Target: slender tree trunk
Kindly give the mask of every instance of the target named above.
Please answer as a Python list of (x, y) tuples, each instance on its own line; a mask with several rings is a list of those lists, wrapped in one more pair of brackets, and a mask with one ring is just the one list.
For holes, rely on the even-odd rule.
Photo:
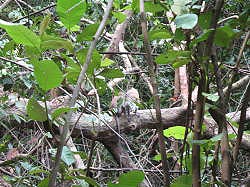
[[(201, 72), (201, 77), (199, 81), (198, 93), (196, 105), (196, 109), (195, 116), (194, 120), (195, 120), (194, 124), (193, 135), (193, 140), (200, 140), (201, 134), (201, 130), (203, 121), (203, 117), (205, 104), (205, 98), (202, 94), (202, 92), (205, 92), (206, 86), (206, 81), (205, 74), (202, 70)], [(193, 187), (201, 187), (200, 172), (200, 145), (196, 144), (193, 144), (192, 149), (192, 179)]]

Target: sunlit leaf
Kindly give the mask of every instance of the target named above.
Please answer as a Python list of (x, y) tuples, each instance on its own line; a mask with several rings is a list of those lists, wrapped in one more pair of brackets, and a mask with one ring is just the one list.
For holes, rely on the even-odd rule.
[(40, 61), (34, 64), (34, 74), (40, 88), (41, 88), (45, 91), (49, 91), (48, 90), (59, 86), (63, 80), (63, 75), (61, 71), (57, 65), (51, 60), (42, 60), (44, 61)]
[(69, 29), (78, 24), (84, 13), (86, 9), (87, 4), (85, 2), (87, 1), (77, 0), (57, 0), (57, 5), (56, 10), (60, 18), (60, 19), (65, 26), (65, 27)]
[(164, 132), (164, 136), (169, 137), (174, 137), (176, 139), (184, 139), (185, 131), (186, 128), (182, 126), (174, 126), (176, 127), (171, 127), (165, 130), (164, 130), (163, 134)]
[(198, 16), (195, 14), (182, 14), (184, 15), (177, 16), (175, 19), (175, 23), (177, 28), (187, 29), (191, 29), (195, 27), (198, 21)]
[(114, 61), (108, 58), (105, 58), (102, 62), (101, 60), (101, 65), (99, 66), (103, 67), (106, 67), (111, 65), (115, 63)]
[(40, 48), (40, 38), (33, 32), (23, 25), (10, 23), (2, 20), (0, 20), (0, 27), (4, 29), (5, 29), (8, 34), (16, 43), (26, 45), (24, 46), (29, 46), (34, 47), (38, 49)]
[(172, 3), (171, 10), (177, 15), (179, 15), (184, 14), (189, 12), (189, 10), (188, 6), (185, 5), (189, 3), (193, 1), (191, 0), (173, 0), (173, 5)]
[(126, 19), (126, 15), (124, 13), (118, 12), (113, 12), (114, 17), (118, 20), (118, 23), (121, 23), (125, 21)]
[(117, 184), (113, 184), (110, 182), (108, 183), (108, 187), (138, 187), (138, 186), (143, 180), (145, 176), (143, 172), (141, 171), (133, 170), (135, 171), (131, 171), (127, 173), (121, 174), (119, 178), (119, 183)]

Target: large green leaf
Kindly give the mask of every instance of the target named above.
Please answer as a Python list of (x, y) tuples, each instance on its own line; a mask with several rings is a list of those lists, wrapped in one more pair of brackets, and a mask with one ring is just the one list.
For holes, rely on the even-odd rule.
[(8, 34), (16, 43), (25, 45), (26, 46), (34, 47), (38, 49), (40, 48), (40, 38), (33, 32), (23, 25), (10, 23), (2, 20), (0, 20), (0, 27), (4, 29), (5, 29)]
[(152, 40), (163, 39), (168, 39), (172, 37), (172, 36), (168, 30), (166, 29), (155, 29), (157, 30), (153, 30), (149, 32), (149, 38), (152, 42)]
[(65, 27), (69, 29), (73, 27), (75, 25), (79, 23), (86, 9), (86, 1), (80, 0), (57, 0), (57, 5), (56, 10), (60, 18), (60, 19), (65, 26)]
[(231, 28), (231, 27), (226, 25), (222, 27), (216, 29), (215, 38), (214, 40), (215, 44), (221, 47), (228, 47), (236, 35), (239, 31)]
[(204, 30), (205, 29), (209, 29), (212, 16), (212, 12), (210, 11), (199, 15), (198, 22), (199, 26)]
[[(68, 165), (66, 166), (69, 166), (75, 162), (74, 153), (66, 146), (64, 146), (62, 151), (61, 160), (66, 164)], [(51, 149), (49, 150), (53, 157), (54, 156), (55, 158), (56, 152), (57, 150), (55, 149)]]
[(189, 3), (193, 1), (191, 0), (173, 0), (173, 5), (172, 3), (171, 9), (177, 16), (183, 14), (188, 13), (189, 9), (188, 6), (185, 5)]
[(62, 48), (66, 49), (71, 52), (73, 53), (74, 49), (73, 51), (73, 46), (71, 42), (70, 40), (69, 42), (69, 40), (57, 37), (48, 35), (47, 34), (43, 34), (41, 38), (42, 40), (41, 44), (41, 48), (44, 50), (51, 49), (58, 49)]
[(48, 90), (59, 86), (61, 83), (63, 79), (63, 75), (61, 71), (57, 65), (51, 60), (45, 60), (37, 62), (34, 65), (34, 71), (35, 77), (38, 83), (40, 88), (41, 88), (45, 91), (49, 91)]
[(44, 108), (33, 98), (29, 99), (29, 100), (26, 108), (28, 116), (33, 120), (39, 121), (42, 122), (47, 120), (47, 116)]
[(198, 16), (195, 14), (182, 14), (184, 15), (176, 16), (175, 21), (176, 27), (178, 28), (187, 29), (191, 29), (195, 27), (198, 21)]
[(108, 187), (138, 187), (141, 182), (143, 181), (144, 177), (145, 176), (143, 172), (141, 171), (133, 170), (135, 171), (131, 171), (127, 173), (121, 174), (119, 178), (119, 183), (117, 184), (113, 184), (110, 182), (108, 183)]
[(163, 134), (164, 132), (164, 136), (169, 137), (174, 137), (176, 139), (184, 139), (185, 131), (185, 127), (181, 126), (174, 126), (176, 127), (171, 127), (165, 130), (164, 130)]
[(99, 24), (95, 23), (96, 24), (91, 24), (89, 25), (85, 28), (83, 30), (77, 37), (77, 41), (81, 42), (82, 41), (92, 41), (95, 34), (98, 28)]

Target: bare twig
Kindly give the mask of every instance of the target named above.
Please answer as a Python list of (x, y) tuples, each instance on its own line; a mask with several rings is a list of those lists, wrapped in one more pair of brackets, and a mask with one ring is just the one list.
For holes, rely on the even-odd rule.
[[(108, 3), (103, 19), (99, 26), (97, 31), (94, 37), (94, 40), (92, 41), (87, 54), (86, 59), (86, 60), (78, 78), (77, 84), (73, 92), (73, 94), (70, 102), (69, 107), (73, 107), (75, 104), (80, 91), (81, 84), (85, 76), (85, 74), (89, 65), (90, 64), (92, 55), (98, 40), (104, 29), (110, 12), (113, 4), (113, 0), (109, 0)], [(67, 139), (69, 128), (69, 122), (72, 116), (73, 112), (71, 110), (66, 116), (66, 120), (63, 129), (63, 131), (60, 137), (60, 142), (59, 146), (57, 150), (55, 166), (54, 166), (49, 182), (49, 186), (54, 187), (56, 186), (56, 180), (57, 172), (58, 172), (61, 159), (62, 149), (66, 142), (64, 141)]]
[(140, 0), (140, 5), (141, 23), (142, 31), (144, 38), (144, 43), (146, 50), (146, 54), (147, 52), (146, 58), (149, 68), (150, 75), (150, 79), (153, 89), (153, 93), (155, 108), (156, 112), (157, 128), (159, 144), (161, 155), (161, 160), (163, 169), (164, 177), (164, 187), (168, 187), (170, 186), (170, 182), (169, 171), (168, 173), (169, 168), (167, 158), (163, 133), (163, 127), (161, 121), (162, 121), (160, 103), (160, 98), (158, 92), (158, 87), (156, 77), (156, 68), (157, 68), (153, 61), (152, 55), (151, 54), (151, 50), (148, 37), (147, 28), (147, 22), (145, 13), (144, 8), (144, 0)]

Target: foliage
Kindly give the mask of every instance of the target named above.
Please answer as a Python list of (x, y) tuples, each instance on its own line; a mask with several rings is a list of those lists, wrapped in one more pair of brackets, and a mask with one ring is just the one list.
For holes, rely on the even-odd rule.
[[(65, 114), (71, 112), (85, 113), (90, 116), (84, 118), (94, 124), (99, 121), (93, 113), (101, 112), (100, 117), (105, 120), (109, 119), (111, 97), (119, 94), (131, 87), (135, 87), (140, 91), (141, 101), (136, 103), (140, 108), (147, 109), (153, 108), (153, 98), (141, 73), (149, 76), (145, 56), (141, 52), (146, 51), (141, 31), (138, 0), (133, 0), (130, 4), (126, 1), (114, 1), (112, 13), (103, 33), (91, 58), (91, 62), (87, 70), (86, 79), (81, 83), (77, 83), (78, 77), (86, 61), (89, 48), (101, 21), (107, 1), (98, 1), (93, 2), (78, 0), (57, 0), (55, 4), (55, 10), (47, 9), (51, 14), (43, 16), (38, 13), (30, 15), (29, 9), (41, 9), (44, 2), (27, 2), (26, 9), (20, 9), (19, 5), (10, 5), (3, 9), (3, 13), (0, 17), (1, 38), (0, 45), (1, 62), (0, 67), (0, 121), (0, 135), (0, 149), (7, 160), (7, 165), (15, 175), (5, 175), (0, 178), (15, 186), (48, 186), (51, 165), (59, 138), (54, 131), (57, 127), (63, 127)], [(250, 19), (249, 8), (244, 1), (230, 1), (225, 5), (216, 30), (210, 28), (210, 24), (213, 17), (212, 11), (199, 12), (201, 8), (198, 1), (185, 0), (145, 1), (145, 9), (148, 21), (148, 35), (154, 62), (158, 65), (157, 78), (162, 108), (171, 106), (174, 87), (174, 71), (185, 65), (193, 70), (189, 75), (191, 89), (196, 86), (199, 79), (199, 74), (203, 69), (209, 84), (207, 91), (201, 94), (207, 99), (205, 115), (208, 115), (208, 109), (220, 107), (220, 98), (218, 93), (218, 80), (216, 80), (216, 71), (206, 56), (199, 56), (198, 50), (210, 37), (214, 32), (214, 58), (221, 63), (218, 68), (225, 76), (220, 82), (227, 87), (230, 75), (227, 64), (234, 65), (240, 50), (241, 38), (249, 28)], [(145, 173), (136, 170), (120, 174), (119, 179), (114, 171), (107, 174), (101, 174), (95, 171), (91, 173), (80, 170), (72, 170), (71, 166), (76, 162), (74, 155), (78, 154), (87, 164), (92, 159), (87, 156), (91, 150), (87, 139), (76, 137), (74, 141), (78, 143), (79, 152), (73, 152), (68, 147), (64, 147), (61, 158), (59, 182), (64, 185), (83, 186), (98, 186), (105, 183), (110, 187), (121, 186), (137, 186), (146, 178)], [(211, 175), (208, 171), (215, 160), (214, 156), (216, 145), (226, 135), (230, 141), (236, 138), (234, 134), (228, 134), (220, 133), (208, 139), (192, 140), (192, 128), (188, 129), (186, 138), (186, 120), (182, 126), (174, 126), (163, 131), (168, 149), (168, 160), (170, 164), (179, 164), (182, 156), (185, 162), (180, 169), (185, 169), (192, 173), (191, 160), (191, 152), (194, 145), (198, 145), (201, 149), (201, 164), (200, 171), (203, 172), (202, 185), (211, 185)], [(128, 140), (135, 153), (144, 155), (150, 163), (145, 161), (145, 168), (150, 168), (161, 160), (161, 156), (153, 145), (153, 141), (145, 143), (154, 133), (150, 131), (142, 130), (133, 134), (128, 132)], [(133, 11), (133, 16), (129, 19), (126, 31), (118, 34), (124, 35), (123, 43), (127, 51), (135, 51), (140, 54), (127, 57), (115, 53), (112, 59), (108, 58), (104, 52), (109, 45), (110, 36), (118, 24), (122, 24), (126, 19), (125, 10)], [(48, 101), (52, 103), (59, 96), (66, 96), (77, 84), (81, 84), (81, 96), (75, 106), (71, 107), (58, 104), (52, 109), (47, 106)], [(102, 165), (108, 165), (108, 168), (117, 167), (111, 156), (99, 143), (94, 149), (95, 161)], [(192, 186), (192, 174), (180, 176), (173, 180), (171, 186)], [(139, 66), (143, 72), (128, 72), (124, 64), (126, 57)], [(228, 100), (229, 111), (239, 108), (234, 100), (240, 100), (243, 92), (237, 92)], [(35, 127), (29, 127), (30, 133), (21, 126), (29, 121), (35, 121)], [(174, 144), (178, 146), (183, 143), (187, 143), (183, 152), (171, 148)], [(45, 157), (35, 145), (42, 145), (49, 151)], [(120, 83), (112, 90), (108, 83), (121, 78)], [(239, 15), (238, 19), (222, 19), (229, 16), (229, 11)], [(21, 107), (27, 114), (11, 111), (13, 106), (17, 108)], [(29, 150), (28, 156), (19, 159), (20, 152)], [(243, 68), (241, 72), (245, 72), (249, 62), (242, 60)], [(35, 146), (37, 153), (43, 158), (37, 158), (32, 154)], [(63, 89), (63, 94), (57, 94), (54, 99), (52, 93)], [(249, 49), (244, 50), (245, 59), (249, 59)], [(20, 99), (27, 98), (27, 107)], [(218, 155), (218, 164), (223, 161), (221, 155)], [(173, 12), (173, 17), (168, 17), (169, 10)], [(24, 12), (28, 14), (27, 19), (22, 18)], [(175, 33), (171, 27), (172, 23), (176, 28)], [(208, 8), (212, 2), (206, 0)], [(154, 150), (150, 153), (149, 143)], [(249, 126), (245, 125), (244, 130), (249, 130)], [(104, 160), (107, 164), (102, 164), (99, 160)], [(138, 159), (135, 155), (132, 160)], [(237, 78), (242, 77), (238, 73)], [(101, 97), (95, 98), (96, 94)], [(155, 182), (160, 185), (161, 181)]]

